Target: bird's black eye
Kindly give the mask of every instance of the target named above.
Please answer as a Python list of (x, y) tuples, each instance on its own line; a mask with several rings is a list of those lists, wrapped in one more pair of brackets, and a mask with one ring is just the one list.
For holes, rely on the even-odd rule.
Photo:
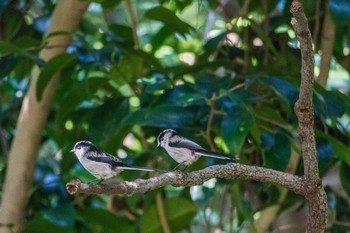
[(80, 150), (81, 148), (81, 146), (77, 146), (77, 148), (75, 149)]

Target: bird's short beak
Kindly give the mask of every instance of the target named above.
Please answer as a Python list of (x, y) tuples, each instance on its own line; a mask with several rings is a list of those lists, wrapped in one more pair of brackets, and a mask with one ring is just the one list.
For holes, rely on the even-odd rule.
[(73, 149), (69, 151), (72, 152), (74, 153), (76, 151)]

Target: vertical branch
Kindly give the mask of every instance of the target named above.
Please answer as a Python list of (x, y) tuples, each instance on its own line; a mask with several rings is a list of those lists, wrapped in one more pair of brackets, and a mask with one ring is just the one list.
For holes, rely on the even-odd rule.
[(295, 112), (298, 118), (299, 125), (298, 128), (298, 133), (300, 138), (302, 153), (304, 168), (305, 196), (308, 201), (309, 212), (308, 216), (307, 229), (307, 233), (318, 232), (325, 232), (327, 208), (326, 197), (319, 175), (318, 165), (316, 155), (316, 146), (314, 132), (314, 111), (312, 99), (313, 92), (314, 72), (314, 55), (311, 34), (308, 25), (307, 19), (303, 11), (303, 5), (297, 0), (293, 0), (290, 10), (294, 17), (292, 19), (292, 23), (298, 39), (300, 43), (300, 47), (302, 58), (301, 83), (300, 88), (299, 98), (295, 105)]
[[(261, 0), (262, 8), (264, 16), (264, 21), (263, 25), (264, 33), (267, 35), (269, 35), (269, 18), (268, 5), (267, 0)], [(269, 60), (269, 51), (267, 46), (265, 45), (267, 44), (263, 44), (264, 54), (263, 63), (264, 65), (268, 64)]]
[(326, 14), (324, 20), (322, 33), (321, 48), (322, 54), (320, 64), (320, 72), (317, 81), (321, 86), (326, 87), (330, 68), (331, 67), (331, 63), (335, 33), (335, 26), (331, 16), (331, 12), (327, 3), (326, 10)]
[(9, 155), (8, 142), (8, 140), (6, 136), (7, 133), (1, 126), (0, 124), (0, 139), (1, 147), (3, 151), (3, 155), (5, 155), (5, 159), (7, 160)]
[(291, 7), (291, 12), (293, 13), (292, 24), (295, 30), (300, 43), (300, 46), (302, 57), (301, 83), (300, 88), (299, 98), (295, 105), (295, 112), (298, 118), (299, 124), (298, 132), (300, 137), (304, 163), (304, 171), (305, 179), (314, 182), (319, 181), (318, 169), (316, 155), (316, 149), (313, 126), (314, 126), (314, 112), (312, 100), (314, 76), (314, 55), (312, 45), (311, 33), (308, 28), (307, 19), (303, 11), (302, 5), (298, 0), (294, 0)]
[(320, 12), (321, 0), (316, 0), (315, 13), (315, 25), (313, 33), (313, 41), (315, 45), (315, 49), (317, 52), (318, 48), (316, 46), (317, 43), (316, 43), (320, 28)]
[[(138, 37), (137, 32), (137, 23), (135, 15), (132, 7), (131, 0), (127, 0), (125, 1), (127, 10), (130, 18), (131, 25), (133, 38), (134, 44), (134, 48), (138, 51), (141, 47)], [(143, 59), (142, 61), (138, 67), (135, 67), (135, 69), (138, 69), (138, 74), (142, 76), (144, 64)], [(133, 89), (136, 94), (137, 92), (137, 85), (132, 84), (134, 83), (129, 83), (129, 86)]]
[(160, 192), (159, 191), (156, 195), (157, 211), (158, 209), (159, 218), (161, 223), (162, 229), (164, 233), (171, 233), (170, 227), (168, 223), (166, 215), (164, 206), (164, 202), (163, 197), (162, 197)]
[(140, 46), (137, 33), (137, 27), (136, 18), (133, 9), (132, 10), (131, 0), (126, 0), (126, 4), (127, 10), (129, 15), (132, 28), (133, 38), (136, 50), (140, 48)]

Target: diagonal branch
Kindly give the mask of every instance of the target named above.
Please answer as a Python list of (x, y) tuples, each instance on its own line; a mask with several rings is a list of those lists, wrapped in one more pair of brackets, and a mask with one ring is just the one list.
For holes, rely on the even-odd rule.
[(303, 183), (300, 177), (290, 174), (266, 168), (253, 166), (243, 165), (235, 163), (230, 163), (225, 165), (216, 165), (208, 167), (202, 170), (195, 171), (190, 173), (179, 171), (173, 171), (148, 179), (138, 179), (134, 181), (127, 181), (116, 184), (99, 184), (83, 183), (78, 180), (73, 180), (66, 184), (66, 189), (70, 194), (81, 193), (100, 194), (102, 193), (107, 194), (132, 195), (136, 193), (144, 192), (160, 188), (166, 185), (172, 185), (177, 187), (182, 186), (190, 186), (201, 185), (206, 181), (213, 178), (222, 178), (230, 180), (250, 180), (261, 181), (276, 185), (279, 185), (289, 189), (295, 192), (303, 195), (304, 191)]

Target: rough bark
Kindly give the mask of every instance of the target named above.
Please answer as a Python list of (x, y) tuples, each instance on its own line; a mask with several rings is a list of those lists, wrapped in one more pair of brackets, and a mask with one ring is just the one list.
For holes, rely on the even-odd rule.
[(295, 105), (295, 112), (298, 118), (298, 133), (300, 138), (302, 153), (304, 168), (304, 176), (303, 176), (305, 191), (305, 198), (307, 199), (309, 211), (307, 223), (307, 232), (311, 233), (314, 232), (324, 232), (326, 225), (327, 208), (326, 195), (321, 182), (319, 175), (316, 153), (316, 146), (314, 132), (314, 111), (312, 99), (313, 92), (314, 72), (314, 55), (311, 34), (308, 27), (308, 22), (303, 10), (302, 4), (299, 1), (295, 0), (292, 3), (290, 10), (294, 17), (292, 19), (292, 23), (298, 39), (300, 43), (300, 47), (302, 58), (301, 83), (300, 87), (299, 98)]
[(253, 166), (243, 165), (235, 163), (231, 163), (224, 165), (216, 165), (208, 167), (202, 170), (195, 171), (190, 173), (179, 171), (174, 171), (163, 174), (159, 176), (144, 180), (145, 179), (138, 179), (131, 182), (127, 181), (116, 184), (99, 184), (83, 183), (77, 179), (67, 183), (66, 188), (70, 194), (74, 194), (78, 192), (83, 193), (91, 193), (98, 194), (103, 193), (107, 194), (132, 195), (136, 193), (149, 191), (152, 190), (157, 189), (166, 185), (172, 185), (177, 187), (182, 186), (190, 186), (201, 185), (206, 181), (213, 178), (218, 178), (242, 180), (252, 180), (261, 181), (285, 187), (299, 194), (303, 194), (304, 190), (303, 183), (299, 177), (294, 175), (266, 168)]
[[(38, 102), (36, 99), (36, 85), (40, 70), (37, 67), (33, 72), (29, 89), (23, 101), (17, 124), (16, 134), (11, 147), (3, 191), (0, 215), (0, 221), (1, 225), (0, 229), (0, 233), (18, 232), (22, 231), (24, 222), (23, 220), (25, 209), (27, 204), (28, 192), (32, 184), (33, 175), (36, 163), (37, 155), (41, 140), (41, 133), (46, 121), (51, 104), (52, 99), (59, 81), (59, 75), (57, 74), (52, 78), (44, 91), (42, 101)], [(78, 0), (63, 0), (58, 3), (52, 17), (48, 33), (59, 31), (65, 31), (71, 33), (75, 31), (82, 17), (88, 6), (88, 2), (82, 2)], [(46, 61), (59, 54), (65, 53), (67, 47), (71, 40), (71, 34), (62, 36), (54, 36), (48, 39), (48, 47), (40, 52), (40, 57)]]

